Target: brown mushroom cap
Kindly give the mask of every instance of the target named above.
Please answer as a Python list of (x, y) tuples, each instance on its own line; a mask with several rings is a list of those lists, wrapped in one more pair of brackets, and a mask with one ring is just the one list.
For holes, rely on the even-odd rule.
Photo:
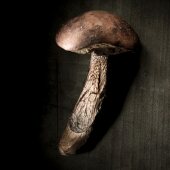
[(107, 48), (117, 48), (122, 49), (133, 50), (136, 46), (138, 43), (138, 36), (128, 23), (119, 17), (107, 12), (103, 11), (90, 11), (85, 13), (80, 16), (74, 18), (68, 22), (61, 28), (56, 37), (56, 43), (62, 48), (68, 51), (80, 53), (87, 53), (93, 51), (94, 49)]

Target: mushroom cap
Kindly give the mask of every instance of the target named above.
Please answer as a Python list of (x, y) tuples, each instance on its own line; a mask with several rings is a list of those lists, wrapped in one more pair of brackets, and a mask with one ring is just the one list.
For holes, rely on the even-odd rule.
[(62, 26), (56, 36), (56, 42), (59, 46), (65, 50), (78, 53), (88, 53), (93, 51), (97, 49), (118, 49), (118, 51), (129, 50), (134, 50), (137, 45), (139, 40), (137, 35), (135, 32), (128, 23), (119, 17), (108, 12), (104, 11), (89, 11), (79, 16), (72, 19)]

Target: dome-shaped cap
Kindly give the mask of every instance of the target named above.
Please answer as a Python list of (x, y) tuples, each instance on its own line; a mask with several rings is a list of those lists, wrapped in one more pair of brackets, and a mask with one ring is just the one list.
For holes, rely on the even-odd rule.
[(79, 16), (74, 18), (68, 22), (62, 27), (61, 28), (56, 36), (56, 43), (62, 48), (68, 51), (70, 51), (80, 53), (85, 53), (93, 51), (95, 49), (108, 47), (109, 48), (120, 48), (129, 50), (133, 50), (136, 46), (138, 43), (138, 36), (128, 23), (119, 17), (110, 13), (103, 11), (89, 11)]

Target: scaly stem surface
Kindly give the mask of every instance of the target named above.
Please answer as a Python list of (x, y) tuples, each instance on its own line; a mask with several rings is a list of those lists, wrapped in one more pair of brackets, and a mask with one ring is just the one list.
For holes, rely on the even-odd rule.
[(85, 83), (83, 90), (75, 106), (72, 114), (69, 120), (66, 128), (60, 141), (59, 146), (59, 147), (61, 154), (66, 155), (64, 154), (74, 153), (81, 145), (85, 143), (85, 142), (88, 137), (91, 130), (91, 126), (93, 123), (95, 119), (96, 114), (98, 113), (101, 107), (102, 102), (104, 98), (105, 92), (106, 81), (107, 63), (107, 56), (105, 55), (98, 55), (94, 52), (92, 52), (91, 56), (90, 67), (86, 82)]

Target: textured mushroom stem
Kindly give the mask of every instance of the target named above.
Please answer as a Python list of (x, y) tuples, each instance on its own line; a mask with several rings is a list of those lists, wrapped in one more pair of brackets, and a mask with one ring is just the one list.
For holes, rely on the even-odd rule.
[(107, 56), (105, 55), (98, 55), (94, 52), (92, 52), (91, 56), (90, 67), (86, 82), (82, 92), (75, 106), (72, 114), (67, 124), (67, 126), (59, 143), (59, 148), (60, 152), (62, 155), (73, 154), (85, 143), (91, 131), (91, 127), (95, 119), (96, 115), (99, 111), (104, 97), (105, 91), (106, 80), (107, 64)]

